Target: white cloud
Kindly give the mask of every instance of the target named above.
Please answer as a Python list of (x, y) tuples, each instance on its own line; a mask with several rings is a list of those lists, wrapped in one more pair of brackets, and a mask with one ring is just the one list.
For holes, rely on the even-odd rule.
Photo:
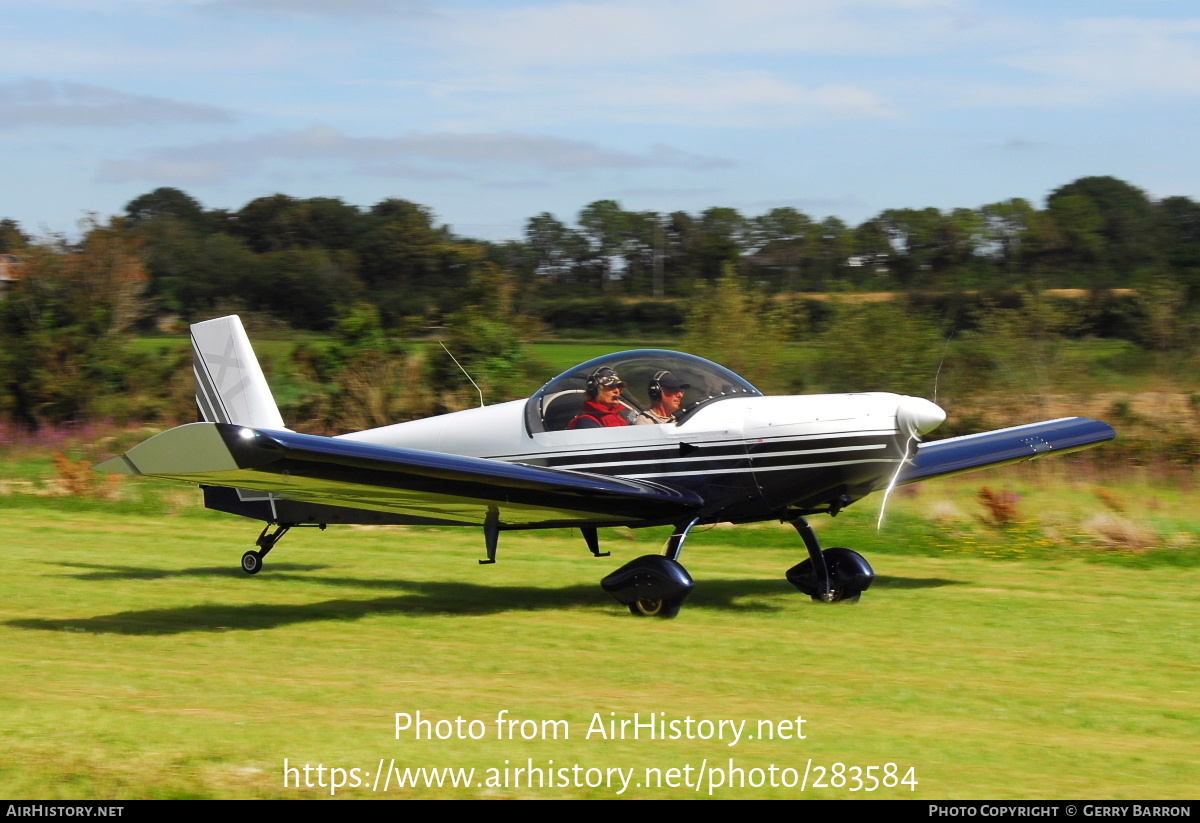
[(275, 16), (337, 18), (380, 17), (398, 15), (425, 14), (429, 5), (428, 0), (204, 0), (199, 7), (223, 12), (231, 10), (245, 11)]
[[(422, 47), (440, 57), (437, 74), (427, 86), (433, 100), (463, 109), (466, 128), (495, 128), (497, 124), (632, 123), (739, 128), (803, 124), (834, 119), (895, 116), (901, 107), (876, 90), (887, 77), (862, 62), (948, 50), (969, 51), (972, 40), (997, 36), (994, 28), (972, 11), (971, 0), (718, 0), (596, 0), (592, 2), (527, 3), (516, 7), (444, 10), (430, 20)], [(863, 60), (843, 62), (845, 56)]]
[(150, 151), (143, 159), (106, 161), (99, 176), (108, 183), (141, 179), (189, 182), (213, 182), (253, 172), (276, 160), (308, 162), (346, 161), (355, 173), (432, 178), (457, 176), (454, 170), (468, 168), (503, 171), (526, 168), (561, 173), (605, 169), (632, 169), (658, 167), (703, 170), (728, 166), (728, 160), (691, 154), (665, 145), (654, 145), (641, 153), (603, 147), (589, 141), (507, 132), (462, 134), (448, 133), (414, 133), (392, 138), (350, 137), (331, 127), (317, 126), (302, 131), (277, 133), (248, 139), (212, 142), (189, 147), (160, 148)]
[(446, 72), (431, 88), (501, 120), (506, 113), (529, 122), (565, 122), (570, 119), (711, 126), (767, 126), (859, 117), (885, 117), (922, 109), (971, 107), (1074, 106), (1143, 94), (1192, 95), (1200, 91), (1200, 19), (1075, 18), (1049, 7), (1038, 12), (1016, 11), (971, 0), (725, 0), (598, 0), (524, 5), (496, 10), (443, 12), (427, 45), (446, 60)]
[[(290, 35), (270, 33), (251, 37), (198, 27), (190, 22), (173, 28), (171, 34), (155, 38), (149, 36), (113, 35), (99, 42), (96, 37), (63, 36), (57, 37), (10, 35), (3, 45), (2, 64), (8, 74), (65, 77), (122, 77), (126, 83), (145, 83), (147, 76), (157, 82), (192, 85), (197, 78), (203, 79), (205, 85), (218, 87), (222, 80), (231, 76), (242, 78), (251, 72), (296, 71), (341, 55), (325, 41), (311, 42)], [(190, 38), (181, 33), (189, 27), (197, 30), (198, 36)], [(297, 58), (301, 53), (305, 62), (299, 66)]]
[(192, 160), (181, 159), (175, 160), (160, 158), (128, 161), (105, 161), (98, 177), (101, 181), (120, 183), (137, 180), (145, 180), (183, 185), (197, 185), (213, 183), (228, 179), (233, 171), (233, 165), (214, 161)]
[(869, 90), (849, 84), (833, 84), (811, 87), (789, 82), (765, 71), (710, 71), (670, 77), (631, 77), (590, 87), (585, 84), (580, 93), (584, 100), (613, 109), (622, 107), (632, 114), (631, 119), (734, 126), (801, 122), (831, 116), (871, 117), (890, 116), (896, 112)]
[(158, 97), (132, 94), (96, 85), (30, 79), (0, 85), (0, 127), (31, 125), (74, 126), (108, 126), (141, 125), (174, 122), (198, 122), (225, 123), (233, 120), (228, 112), (217, 107), (189, 103)]
[(553, 78), (524, 78), (519, 75), (487, 76), (439, 83), (430, 91), (434, 98), (460, 100), (470, 107), (469, 119), (460, 127), (477, 128), (509, 123), (515, 126), (534, 124), (634, 123), (725, 128), (801, 124), (832, 119), (892, 117), (898, 109), (868, 89), (852, 83), (806, 84), (788, 81), (769, 71), (752, 70), (734, 71), (697, 69), (692, 71), (573, 72), (556, 74)]
[(452, 49), (459, 59), (504, 67), (546, 65), (558, 68), (581, 65), (658, 63), (672, 58), (738, 54), (816, 54), (911, 53), (953, 37), (961, 39), (975, 27), (976, 18), (957, 0), (743, 0), (734, 4), (725, 0), (672, 0), (647, 4), (638, 0), (602, 0), (591, 2), (539, 4), (492, 12), (475, 10), (445, 13), (444, 46)]
[(1184, 20), (1150, 20), (1109, 18), (1078, 21), (1067, 25), (1060, 42), (1053, 46), (1008, 58), (1005, 63), (1073, 86), (1081, 97), (1096, 98), (1132, 94), (1194, 95), (1200, 92), (1200, 19)]
[(333, 16), (385, 13), (429, 6), (430, 0), (35, 0), (8, 0), (12, 5), (63, 11), (131, 15), (175, 14), (183, 11), (216, 7), (230, 9), (238, 8), (269, 13), (299, 14), (319, 14)]

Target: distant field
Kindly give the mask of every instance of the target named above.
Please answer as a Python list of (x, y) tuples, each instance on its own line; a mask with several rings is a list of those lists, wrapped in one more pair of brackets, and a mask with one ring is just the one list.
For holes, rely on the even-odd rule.
[[(649, 347), (662, 348), (674, 348), (669, 343), (620, 340), (606, 341), (601, 340), (584, 342), (554, 342), (529, 344), (534, 356), (551, 367), (560, 371), (597, 356), (625, 349)], [(251, 340), (256, 352), (261, 358), (283, 360), (290, 357), (299, 340), (264, 337), (251, 334)], [(173, 337), (145, 337), (136, 339), (132, 344), (136, 350), (150, 352), (165, 350), (170, 351), (186, 351), (189, 342), (185, 336)], [(308, 335), (303, 338), (318, 343), (325, 339), (319, 335)], [(428, 343), (416, 343), (417, 346), (424, 347)]]
[[(1068, 385), (1046, 386), (1047, 391), (1121, 391), (1130, 392), (1151, 391), (1161, 388), (1162, 379), (1151, 356), (1129, 341), (1101, 339), (1063, 341), (1059, 346), (1061, 367), (1070, 380)], [(682, 341), (612, 339), (608, 340), (532, 342), (528, 344), (531, 355), (548, 366), (547, 379), (570, 367), (595, 357), (621, 350), (640, 348), (662, 348), (680, 350), (684, 347)], [(252, 335), (251, 340), (268, 373), (277, 368), (287, 369), (286, 364), (300, 339), (319, 345), (327, 338), (314, 334), (296, 334), (295, 338)], [(134, 349), (149, 352), (164, 350), (181, 352), (187, 349), (187, 339), (182, 336), (176, 338), (160, 337), (144, 337), (134, 341)], [(811, 359), (821, 354), (812, 344), (799, 342), (790, 345), (787, 361), (795, 367), (805, 368)], [(431, 344), (417, 341), (413, 345), (421, 349)], [(1190, 383), (1192, 388), (1200, 388), (1199, 379)]]
[[(2, 494), (5, 571), (0, 602), (0, 794), (16, 798), (328, 797), (330, 789), (284, 787), (283, 765), (355, 768), (362, 786), (341, 788), (338, 797), (614, 797), (619, 786), (514, 786), (512, 768), (634, 770), (624, 797), (707, 796), (709, 790), (644, 784), (672, 768), (727, 781), (730, 771), (795, 780), (808, 768), (887, 767), (917, 783), (870, 791), (808, 785), (713, 787), (716, 797), (1181, 798), (1194, 797), (1200, 720), (1200, 651), (1194, 640), (1200, 609), (1200, 533), (1189, 487), (1076, 472), (999, 472), (919, 488), (893, 500), (883, 531), (875, 531), (876, 500), (816, 522), (827, 545), (850, 545), (871, 559), (879, 578), (858, 606), (822, 606), (791, 590), (782, 573), (804, 555), (793, 531), (776, 525), (708, 529), (693, 536), (682, 558), (699, 585), (677, 621), (635, 619), (598, 588), (598, 578), (636, 555), (659, 551), (663, 530), (601, 533), (612, 558), (592, 559), (575, 532), (505, 533), (496, 566), (478, 566), (483, 537), (468, 529), (348, 528), (294, 531), (269, 557), (260, 576), (243, 576), (236, 563), (257, 532), (253, 522), (197, 511), (196, 492), (154, 483), (120, 503)], [(633, 718), (747, 721), (742, 735), (774, 729), (776, 740), (586, 739), (591, 722)], [(381, 760), (386, 768), (475, 768), (471, 786), (370, 790)], [(481, 740), (396, 740), (395, 712), (431, 720), (483, 720)], [(985, 526), (977, 490), (985, 485), (1014, 493), (1016, 520), (1007, 526)], [(497, 740), (495, 720), (505, 710), (509, 719), (536, 721), (538, 739)], [(45, 466), (26, 471), (27, 490), (45, 488)], [(1153, 545), (1121, 544), (1141, 529)], [(567, 739), (542, 722), (566, 720)]]
[(635, 341), (599, 341), (582, 343), (535, 343), (530, 346), (533, 356), (551, 367), (551, 377), (582, 362), (607, 354), (628, 349), (645, 348), (657, 348), (678, 349), (679, 347), (661, 342), (655, 343), (646, 343)]
[[(294, 333), (284, 339), (251, 334), (251, 341), (256, 353), (260, 359), (274, 358), (282, 360), (290, 357), (297, 344), (302, 340), (310, 340), (319, 342), (325, 339), (322, 335)], [(132, 343), (134, 350), (146, 352), (168, 351), (173, 352), (183, 352), (189, 349), (189, 338), (182, 334), (175, 337), (144, 337), (135, 339)]]
[[(910, 295), (905, 292), (856, 292), (835, 294), (827, 292), (797, 293), (797, 297), (807, 300), (824, 301), (836, 300), (852, 303), (877, 303), (908, 299)], [(1057, 297), (1079, 300), (1087, 297), (1091, 294), (1090, 290), (1078, 288), (1059, 288), (1057, 289), (1045, 289), (1043, 293)], [(1107, 290), (1113, 296), (1127, 297), (1137, 294), (1136, 289), (1126, 288), (1116, 288)], [(979, 293), (974, 290), (965, 290), (962, 295), (975, 295)]]

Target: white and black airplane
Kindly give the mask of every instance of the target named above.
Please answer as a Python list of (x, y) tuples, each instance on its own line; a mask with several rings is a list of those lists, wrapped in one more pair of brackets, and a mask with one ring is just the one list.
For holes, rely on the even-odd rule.
[[(921, 444), (918, 440), (945, 420), (945, 411), (925, 399), (878, 392), (833, 395), (765, 396), (743, 378), (714, 363), (685, 353), (648, 349), (620, 352), (591, 360), (554, 377), (530, 398), (330, 438), (287, 430), (239, 318), (231, 315), (191, 326), (198, 404), (204, 421), (172, 428), (95, 467), (99, 471), (138, 474), (201, 484), (206, 507), (265, 521), (256, 550), (243, 554), (242, 568), (253, 575), (280, 538), (292, 527), (355, 524), (467, 525), (483, 529), (488, 564), (494, 562), (500, 531), (562, 527), (579, 528), (591, 553), (601, 558), (597, 528), (673, 525), (664, 555), (641, 556), (604, 578), (601, 586), (635, 614), (674, 617), (695, 584), (678, 560), (688, 533), (695, 525), (781, 520), (796, 527), (810, 557), (786, 572), (793, 585), (819, 601), (856, 600), (875, 575), (863, 556), (846, 548), (821, 549), (806, 516), (837, 512), (872, 492), (927, 479), (1088, 448), (1116, 437), (1112, 427), (1094, 419), (1070, 417)], [(669, 423), (579, 426), (585, 401), (597, 395), (598, 383), (622, 382), (623, 414), (644, 414), (663, 391), (659, 383), (667, 372), (675, 394), (684, 385), (682, 402)]]

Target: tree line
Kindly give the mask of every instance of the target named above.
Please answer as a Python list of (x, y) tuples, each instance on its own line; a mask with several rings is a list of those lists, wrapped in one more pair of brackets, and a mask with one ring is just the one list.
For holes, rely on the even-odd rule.
[[(1085, 177), (1054, 190), (1040, 210), (1020, 197), (975, 208), (892, 208), (853, 227), (835, 216), (817, 220), (789, 206), (748, 217), (729, 207), (714, 207), (697, 214), (629, 211), (610, 199), (585, 205), (573, 226), (546, 212), (527, 219), (523, 240), (495, 243), (458, 236), (422, 205), (393, 197), (364, 209), (333, 197), (295, 198), (280, 194), (257, 198), (236, 211), (207, 209), (184, 191), (164, 187), (132, 199), (126, 207), (121, 226), (135, 236), (155, 311), (194, 321), (228, 305), (269, 313), (296, 328), (329, 330), (345, 307), (363, 299), (378, 308), (385, 326), (397, 327), (416, 318), (437, 319), (456, 310), (473, 271), (490, 264), (509, 272), (519, 285), (518, 310), (551, 318), (582, 298), (684, 299), (717, 280), (730, 264), (748, 289), (769, 294), (869, 291), (938, 292), (1027, 288), (1127, 289), (1165, 278), (1181, 287), (1189, 303), (1200, 301), (1200, 204), (1184, 196), (1153, 200), (1137, 187), (1111, 177)], [(0, 221), (0, 253), (18, 254), (32, 243), (12, 219)]]
[[(261, 197), (234, 211), (206, 209), (186, 192), (164, 187), (132, 199), (121, 216), (86, 223), (80, 240), (29, 237), (13, 219), (0, 220), (0, 249), (20, 272), (0, 301), (0, 419), (31, 427), (92, 417), (149, 420), (186, 420), (192, 405), (187, 352), (131, 345), (132, 335), (170, 317), (179, 324), (235, 311), (292, 329), (322, 331), (321, 342), (297, 345), (284, 362), (267, 363), (286, 381), (289, 418), (327, 429), (363, 428), (474, 404), (475, 391), (445, 351), (407, 342), (433, 329), (485, 389), (489, 402), (522, 396), (549, 376), (522, 344), (551, 328), (662, 340), (723, 362), (769, 391), (889, 389), (928, 395), (938, 356), (950, 394), (1011, 387), (1055, 366), (1056, 341), (1092, 335), (1125, 337), (1149, 352), (1193, 355), (1200, 298), (1200, 204), (1182, 196), (1156, 200), (1112, 177), (1090, 177), (1062, 186), (1038, 209), (1019, 199), (972, 209), (889, 209), (855, 227), (783, 207), (752, 218), (726, 207), (695, 215), (628, 212), (611, 200), (585, 206), (573, 226), (545, 213), (529, 219), (523, 240), (495, 244), (456, 235), (419, 204), (392, 198), (365, 209), (331, 198)], [(900, 293), (891, 305), (824, 299), (866, 291)], [(1047, 296), (1046, 287), (1086, 288), (1086, 300), (1063, 301)], [(818, 354), (801, 367), (788, 360), (788, 346), (799, 342)], [(948, 358), (943, 341), (956, 339)]]

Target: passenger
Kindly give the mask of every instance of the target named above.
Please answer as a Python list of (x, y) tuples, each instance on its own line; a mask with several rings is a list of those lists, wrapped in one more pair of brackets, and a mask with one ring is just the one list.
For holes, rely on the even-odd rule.
[(685, 391), (691, 385), (682, 382), (670, 372), (664, 370), (656, 373), (648, 384), (648, 395), (652, 403), (651, 407), (638, 415), (637, 424), (664, 424), (676, 422), (675, 413), (680, 409)]
[(627, 384), (610, 368), (604, 366), (595, 372), (587, 379), (586, 390), (587, 398), (584, 403), (582, 411), (568, 424), (567, 429), (584, 429), (630, 425), (627, 417), (628, 407), (619, 402), (621, 391)]

